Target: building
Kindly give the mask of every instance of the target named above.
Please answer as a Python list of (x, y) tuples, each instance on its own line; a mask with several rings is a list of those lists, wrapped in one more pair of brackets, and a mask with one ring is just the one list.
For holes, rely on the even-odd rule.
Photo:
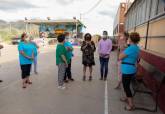
[(125, 18), (125, 14), (127, 10), (127, 6), (128, 8), (127, 3), (120, 3), (116, 16), (114, 21), (113, 34), (114, 36), (118, 36), (123, 33), (124, 33), (125, 30), (124, 29)]
[[(165, 41), (165, 29), (164, 31), (165, 23), (165, 0), (135, 0), (131, 6), (129, 8), (126, 14), (125, 15), (126, 19), (125, 26), (125, 30), (129, 32), (137, 32), (140, 34), (141, 38), (140, 44), (141, 48), (141, 61), (138, 67), (139, 71), (143, 75), (148, 87), (152, 90), (153, 93), (155, 93), (155, 88), (157, 88), (157, 85), (161, 85), (162, 84), (159, 80), (164, 79), (165, 75), (165, 47), (164, 49)], [(161, 110), (165, 113), (165, 97), (164, 99), (165, 91), (165, 86), (162, 86), (160, 93), (158, 97), (158, 103)]]
[(82, 29), (86, 27), (78, 20), (76, 19), (57, 20), (50, 20), (50, 18), (47, 19), (49, 20), (29, 20), (25, 19), (26, 29), (27, 32), (31, 33), (31, 25), (37, 25), (39, 26), (38, 31), (38, 33), (39, 31), (41, 38), (43, 34), (48, 34), (45, 36), (50, 37), (55, 37), (60, 34), (65, 33), (69, 33), (70, 37), (79, 38), (83, 37), (82, 36)]

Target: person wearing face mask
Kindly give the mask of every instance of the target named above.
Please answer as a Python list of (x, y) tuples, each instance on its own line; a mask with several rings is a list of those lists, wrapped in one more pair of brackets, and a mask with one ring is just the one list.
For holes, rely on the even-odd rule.
[(21, 87), (26, 88), (27, 86), (27, 84), (32, 84), (32, 82), (30, 80), (30, 76), (31, 66), (34, 59), (34, 50), (33, 46), (29, 43), (29, 39), (26, 33), (23, 33), (21, 36), (21, 41), (18, 45), (19, 56), (19, 60), (21, 69), (22, 76), (23, 86)]
[(98, 49), (100, 60), (100, 68), (101, 76), (100, 80), (102, 80), (106, 81), (107, 79), (108, 71), (108, 67), (109, 59), (112, 48), (112, 42), (109, 38), (108, 40), (108, 32), (107, 31), (103, 31), (103, 36), (101, 40), (100, 40), (98, 45)]
[(68, 58), (70, 63), (68, 63), (68, 67), (66, 68), (64, 80), (65, 83), (68, 83), (68, 81), (74, 81), (74, 79), (72, 77), (71, 69), (71, 65), (73, 54), (73, 49), (72, 45), (69, 41), (69, 34), (68, 32), (65, 36), (65, 41), (64, 45), (67, 51), (67, 56)]
[(93, 41), (91, 41), (92, 37), (90, 33), (86, 33), (84, 37), (84, 40), (81, 47), (82, 55), (83, 72), (83, 81), (86, 81), (86, 71), (88, 66), (89, 68), (89, 73), (90, 73), (89, 77), (89, 81), (92, 81), (92, 77), (93, 67), (95, 65), (94, 54), (94, 53), (96, 49), (95, 45)]

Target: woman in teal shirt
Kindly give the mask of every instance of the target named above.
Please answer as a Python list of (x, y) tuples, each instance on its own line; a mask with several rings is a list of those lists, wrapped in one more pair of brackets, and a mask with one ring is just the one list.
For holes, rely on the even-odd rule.
[(129, 102), (128, 103), (128, 106), (125, 107), (126, 110), (130, 110), (129, 111), (134, 109), (134, 106), (132, 93), (130, 87), (131, 80), (133, 79), (137, 71), (136, 64), (138, 60), (140, 51), (140, 48), (136, 45), (139, 43), (140, 39), (140, 35), (138, 33), (134, 32), (130, 34), (130, 36), (129, 40), (130, 46), (124, 50), (124, 52), (119, 55), (119, 59), (122, 60), (121, 66), (122, 80), (123, 86), (126, 96), (126, 98), (120, 100), (125, 101)]
[(23, 33), (21, 37), (21, 41), (18, 46), (19, 56), (19, 60), (22, 73), (23, 87), (24, 88), (28, 87), (27, 86), (27, 84), (32, 84), (32, 83), (29, 78), (30, 77), (31, 65), (33, 61), (34, 57), (34, 50), (33, 46), (29, 43), (27, 34), (25, 33)]

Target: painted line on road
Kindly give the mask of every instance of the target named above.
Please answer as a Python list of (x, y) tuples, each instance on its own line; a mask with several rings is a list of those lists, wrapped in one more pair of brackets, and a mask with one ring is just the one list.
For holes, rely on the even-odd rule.
[(104, 114), (108, 114), (108, 85), (106, 80), (105, 85), (105, 90), (104, 103)]

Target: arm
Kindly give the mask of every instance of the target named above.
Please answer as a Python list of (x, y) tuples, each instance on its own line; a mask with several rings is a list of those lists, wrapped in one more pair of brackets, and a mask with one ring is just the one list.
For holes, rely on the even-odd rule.
[(109, 55), (112, 49), (112, 42), (113, 41), (109, 40), (109, 51), (108, 49)]
[(119, 60), (121, 60), (132, 54), (132, 51), (130, 47), (129, 47), (124, 50), (125, 51), (120, 54), (119, 55)]
[(39, 47), (36, 42), (33, 42), (34, 44), (37, 48), (38, 50)]
[(87, 46), (87, 45), (84, 41), (81, 47), (81, 51), (84, 51)]
[(61, 55), (62, 60), (65, 62), (66, 66), (67, 68), (68, 66), (68, 64), (65, 56), (63, 55)]
[(123, 53), (122, 53), (120, 54), (119, 55), (119, 60), (121, 60), (127, 57), (127, 55)]
[(91, 45), (93, 51), (94, 53), (96, 49), (95, 44), (92, 40)]
[(25, 51), (20, 51), (20, 54), (27, 58), (28, 59), (33, 60), (34, 56), (33, 58), (34, 54), (35, 53), (32, 53), (32, 57), (28, 56), (23, 52)]

